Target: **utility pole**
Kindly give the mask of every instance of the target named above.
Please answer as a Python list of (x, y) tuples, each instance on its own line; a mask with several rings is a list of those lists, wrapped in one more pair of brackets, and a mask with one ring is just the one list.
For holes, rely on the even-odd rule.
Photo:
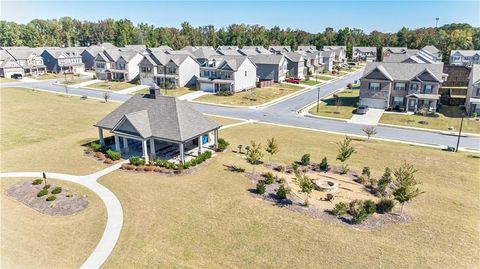
[(466, 113), (462, 112), (462, 115), (460, 127), (457, 140), (456, 148), (455, 152), (458, 152), (459, 144), (461, 136), (461, 135), (463, 124), (465, 114)]

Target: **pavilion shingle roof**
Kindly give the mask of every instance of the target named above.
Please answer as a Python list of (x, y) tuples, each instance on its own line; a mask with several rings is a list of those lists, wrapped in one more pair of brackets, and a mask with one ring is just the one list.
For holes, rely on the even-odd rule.
[(152, 137), (180, 142), (184, 142), (205, 133), (221, 127), (222, 126), (202, 114), (191, 107), (187, 101), (183, 101), (173, 97), (159, 96), (154, 99), (144, 95), (137, 94), (132, 97), (97, 123), (95, 126), (111, 130), (118, 125), (121, 121), (128, 120), (136, 129), (141, 137), (146, 138)]

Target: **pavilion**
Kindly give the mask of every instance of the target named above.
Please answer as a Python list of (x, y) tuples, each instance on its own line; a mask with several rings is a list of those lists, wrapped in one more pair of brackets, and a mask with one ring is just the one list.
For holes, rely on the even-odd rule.
[(136, 94), (93, 126), (98, 127), (100, 144), (105, 145), (103, 130), (108, 130), (113, 134), (115, 143), (115, 150), (127, 153), (139, 148), (145, 161), (159, 157), (170, 159), (174, 157), (180, 162), (185, 162), (185, 151), (198, 148), (198, 154), (202, 154), (202, 148), (207, 144), (217, 147), (218, 137), (218, 130), (222, 126), (192, 108), (188, 102), (180, 100), (174, 97), (161, 96), (158, 88), (152, 88), (149, 95)]

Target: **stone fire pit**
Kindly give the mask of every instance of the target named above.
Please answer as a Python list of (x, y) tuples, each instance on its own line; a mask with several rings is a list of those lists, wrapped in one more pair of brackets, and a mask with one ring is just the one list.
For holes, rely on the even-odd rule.
[(336, 182), (328, 180), (316, 180), (314, 181), (315, 189), (319, 191), (335, 192), (337, 191), (339, 186)]

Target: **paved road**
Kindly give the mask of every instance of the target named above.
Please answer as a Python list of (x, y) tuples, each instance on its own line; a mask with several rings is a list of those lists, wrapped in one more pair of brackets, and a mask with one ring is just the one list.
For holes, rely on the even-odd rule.
[[(113, 192), (97, 182), (97, 179), (118, 169), (125, 161), (106, 168), (90, 175), (80, 176), (65, 174), (46, 172), (46, 176), (50, 178), (63, 180), (76, 183), (88, 188), (99, 196), (104, 203), (107, 211), (107, 222), (102, 237), (92, 253), (90, 255), (85, 261), (80, 268), (85, 269), (100, 268), (113, 250), (118, 240), (123, 224), (123, 210), (120, 202)], [(42, 178), (42, 172), (8, 172), (6, 173), (0, 173), (0, 178), (24, 178), (28, 177), (35, 178)]]
[[(238, 118), (256, 120), (264, 122), (309, 128), (338, 133), (364, 136), (362, 129), (366, 125), (333, 120), (304, 117), (297, 113), (298, 110), (314, 102), (317, 98), (317, 87), (312, 89), (294, 97), (270, 106), (256, 109), (242, 108), (235, 108), (192, 103), (195, 108), (201, 112), (223, 116), (237, 117)], [(404, 129), (389, 127), (377, 126), (377, 133), (376, 138), (405, 141), (404, 142), (446, 146), (455, 146), (458, 138), (455, 136), (425, 131)], [(319, 87), (320, 97), (325, 97), (361, 77), (361, 71), (359, 71), (348, 75), (338, 80)], [(52, 81), (41, 81), (43, 82), (23, 83), (4, 83), (3, 86), (23, 86), (34, 88), (43, 89), (56, 92), (65, 93), (65, 87), (62, 86), (52, 85)], [(476, 150), (480, 150), (480, 137), (463, 137), (460, 143), (461, 148)], [(105, 92), (93, 90), (72, 88), (69, 87), (69, 94), (84, 95), (96, 98), (103, 98)], [(127, 100), (131, 96), (114, 93), (110, 93), (110, 100), (123, 101)]]

